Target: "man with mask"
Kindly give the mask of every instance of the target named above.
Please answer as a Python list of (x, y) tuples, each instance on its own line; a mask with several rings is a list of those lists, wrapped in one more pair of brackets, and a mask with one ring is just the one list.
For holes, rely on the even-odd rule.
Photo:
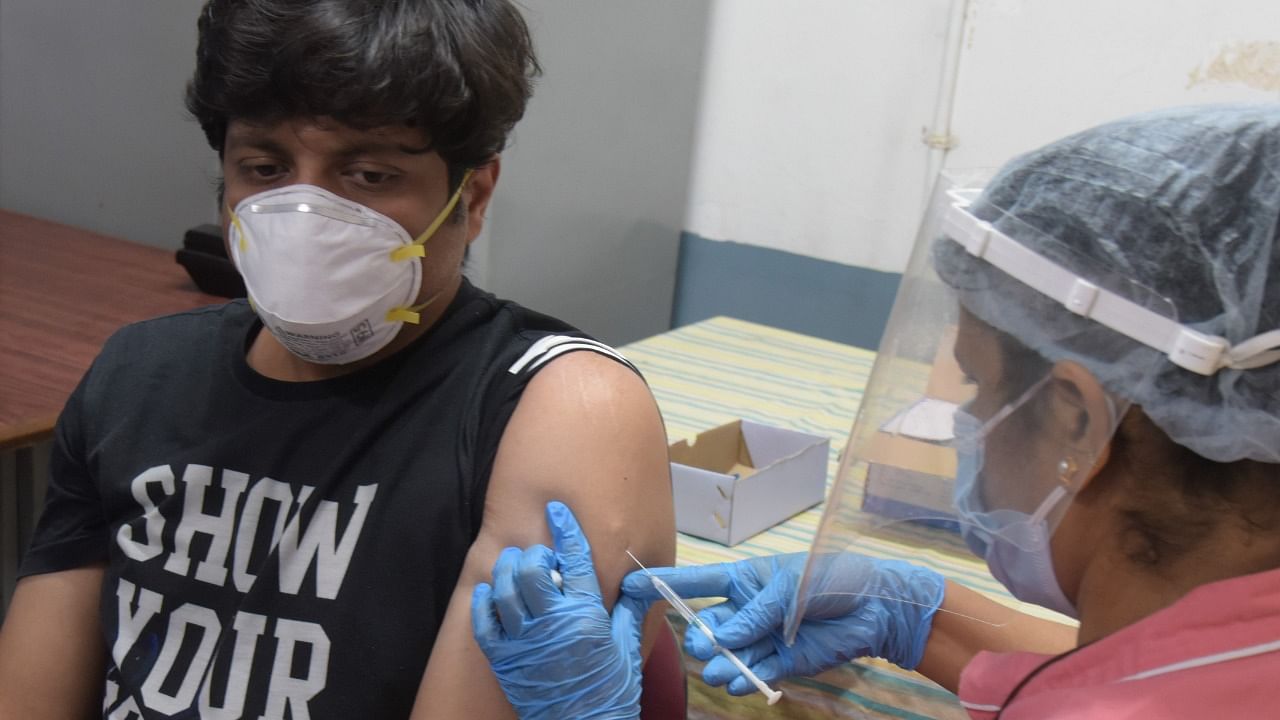
[(670, 564), (675, 549), (671, 500), (662, 423), (642, 378), (616, 352), (562, 323), (479, 291), (460, 274), (467, 247), (479, 232), (499, 175), (499, 150), (523, 112), (537, 68), (524, 22), (509, 2), (210, 0), (200, 17), (197, 65), (186, 101), (223, 163), (223, 230), (250, 298), (129, 326), (112, 337), (69, 401), (56, 428), (47, 501), (0, 639), (0, 718), (365, 718), (504, 717), (513, 714), (470, 635), (468, 599), (503, 547), (538, 542), (545, 499), (570, 497), (601, 559), (597, 569), (613, 596), (628, 562), (626, 548), (656, 564)]

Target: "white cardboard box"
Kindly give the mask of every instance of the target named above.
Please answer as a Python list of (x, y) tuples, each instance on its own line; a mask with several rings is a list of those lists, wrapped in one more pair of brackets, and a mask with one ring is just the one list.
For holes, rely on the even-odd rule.
[(683, 440), (670, 446), (676, 527), (681, 532), (728, 545), (734, 545), (822, 501), (824, 499), (830, 439), (741, 419), (700, 433), (692, 443)]
[[(927, 525), (958, 531), (953, 508), (953, 499), (956, 456), (951, 447), (913, 435), (902, 428), (908, 422), (901, 422), (897, 428), (877, 430), (864, 451), (863, 458), (867, 463), (867, 474), (862, 506), (864, 510), (887, 518), (903, 520), (919, 520)], [(937, 413), (951, 403), (927, 398), (910, 409), (928, 408)], [(899, 420), (910, 414), (909, 410), (893, 420)], [(945, 410), (948, 424), (951, 410)]]
[(924, 397), (897, 415), (876, 432), (864, 450), (862, 459), (868, 463), (863, 505), (863, 510), (894, 519), (919, 519), (926, 525), (958, 531), (953, 501), (956, 454), (948, 444), (953, 432), (951, 420), (956, 406), (965, 403), (972, 395), (972, 388), (966, 385), (963, 372), (954, 359), (955, 328), (951, 327), (943, 336), (927, 381)]

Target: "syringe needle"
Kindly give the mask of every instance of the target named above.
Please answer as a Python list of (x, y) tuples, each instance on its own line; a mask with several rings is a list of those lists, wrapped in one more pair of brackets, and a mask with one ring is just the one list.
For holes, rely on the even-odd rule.
[(639, 566), (641, 570), (645, 572), (649, 577), (653, 577), (653, 575), (645, 565), (628, 549), (624, 552)]

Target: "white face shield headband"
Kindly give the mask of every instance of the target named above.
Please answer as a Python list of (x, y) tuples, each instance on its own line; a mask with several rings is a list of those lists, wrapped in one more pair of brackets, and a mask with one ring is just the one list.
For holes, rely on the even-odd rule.
[(1165, 354), (1174, 365), (1208, 377), (1223, 369), (1254, 369), (1280, 361), (1280, 329), (1270, 331), (1233, 345), (1225, 338), (1205, 334), (1142, 306), (1085, 279), (1011, 238), (968, 211), (976, 191), (955, 190), (948, 193), (951, 202), (943, 219), (943, 233), (961, 245), (969, 255), (984, 261), (1062, 305), (1071, 312), (1098, 323)]
[(361, 360), (386, 347), (406, 323), (419, 324), (421, 311), (439, 295), (415, 304), (423, 283), (421, 259), (426, 256), (425, 243), (437, 232), (455, 208), (470, 176), (469, 171), (453, 195), (423, 233), (413, 239), (396, 221), (369, 208), (312, 185), (295, 185), (269, 190), (246, 198), (230, 211), (229, 245), (232, 259), (244, 279), (250, 303), (270, 332), (289, 352), (306, 361), (321, 364), (343, 364)]

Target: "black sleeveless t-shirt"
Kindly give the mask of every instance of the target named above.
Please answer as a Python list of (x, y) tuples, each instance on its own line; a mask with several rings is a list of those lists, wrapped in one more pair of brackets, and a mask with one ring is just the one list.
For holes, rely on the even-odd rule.
[(113, 335), (70, 399), (57, 424), (45, 510), (21, 570), (22, 576), (107, 562), (101, 601), (103, 638), (109, 657), (102, 716), (113, 719), (146, 718), (407, 718), (469, 546), (479, 531), (487, 482), (501, 436), (527, 382), (547, 361), (566, 352), (586, 350), (625, 359), (565, 324), (464, 284), (441, 320), (412, 345), (374, 366), (331, 380), (300, 383), (273, 382), (249, 369), (244, 352), (262, 325), (242, 300), (133, 324)]

